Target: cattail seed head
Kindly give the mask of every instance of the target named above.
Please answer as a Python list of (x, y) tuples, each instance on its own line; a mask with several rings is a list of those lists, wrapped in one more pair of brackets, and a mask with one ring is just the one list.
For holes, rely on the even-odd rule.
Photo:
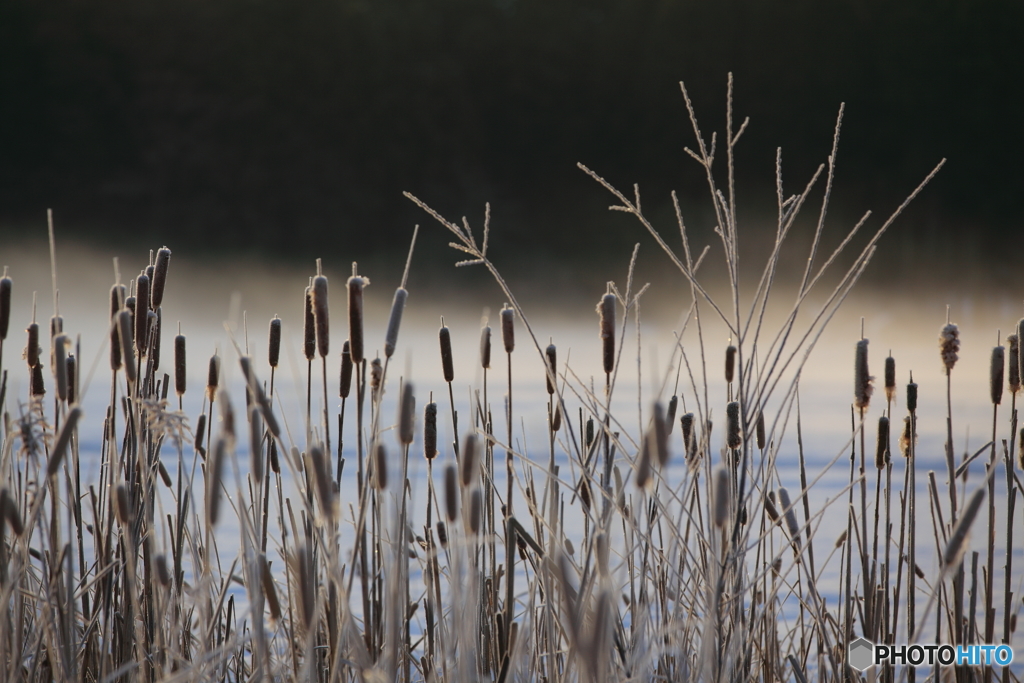
[(958, 353), (960, 349), (960, 344), (958, 326), (952, 322), (943, 327), (940, 332), (939, 339), (940, 355), (943, 363), (948, 373), (952, 370), (958, 359)]
[(121, 339), (118, 316), (125, 298), (125, 289), (123, 285), (113, 285), (110, 291), (111, 318), (110, 341), (110, 363), (112, 371), (116, 371), (122, 368)]
[(847, 533), (848, 533), (846, 529), (844, 529), (837, 538), (833, 546), (837, 549), (841, 548), (845, 542), (847, 538)]
[(313, 575), (314, 569), (311, 548), (304, 542), (297, 548), (297, 570), (300, 598), (300, 613), (304, 627), (309, 632), (316, 618), (316, 587), (313, 583)]
[(918, 396), (918, 385), (911, 380), (907, 386), (906, 400), (908, 412), (912, 413), (916, 412)]
[(595, 426), (594, 422), (593, 417), (589, 417), (586, 423), (585, 442), (587, 448), (589, 448), (594, 441), (595, 435)]
[[(1016, 362), (1018, 369), (1018, 378), (1024, 377), (1024, 345), (1019, 341)], [(1017, 340), (1024, 340), (1024, 317), (1017, 323)], [(1011, 356), (1011, 363), (1015, 361)]]
[(264, 430), (259, 408), (254, 405), (249, 411), (251, 470), (254, 481), (258, 484), (262, 483), (263, 477), (263, 461), (262, 446)]
[(282, 326), (281, 320), (276, 314), (269, 324), (269, 333), (268, 358), (270, 367), (276, 369), (279, 363), (280, 357)]
[(220, 357), (215, 353), (210, 359), (208, 367), (207, 396), (211, 402), (215, 399), (219, 384), (220, 368)]
[(347, 280), (348, 297), (349, 331), (350, 350), (352, 362), (357, 365), (362, 362), (364, 358), (363, 333), (363, 290), (369, 283), (369, 279), (354, 275)]
[(171, 252), (167, 247), (162, 247), (157, 253), (152, 282), (152, 296), (151, 294), (152, 308), (155, 310), (161, 306), (164, 294), (167, 274)]
[(143, 358), (148, 355), (149, 327), (150, 293), (150, 278), (143, 274), (136, 279), (136, 305), (134, 337), (136, 353), (139, 358)]
[(445, 504), (446, 516), (449, 522), (453, 522), (457, 518), (459, 505), (458, 480), (458, 475), (454, 465), (450, 464), (445, 467), (444, 478)]
[(481, 527), (482, 513), (482, 493), (479, 488), (475, 488), (470, 495), (470, 504), (468, 524), (470, 533), (476, 536), (479, 532)]
[(651, 450), (656, 447), (651, 443), (654, 438), (651, 432), (647, 431), (644, 436), (641, 443), (641, 448), (638, 460), (637, 469), (637, 477), (636, 481), (638, 488), (645, 488), (652, 478), (652, 457)]
[(265, 555), (261, 553), (258, 558), (261, 585), (265, 596), (270, 613), (271, 619), (276, 622), (281, 619), (281, 608), (274, 581)]
[(81, 409), (77, 406), (73, 406), (68, 412), (60, 431), (57, 436), (54, 443), (49, 456), (47, 468), (47, 474), (51, 477), (57, 474), (59, 470), (60, 464), (64, 456), (82, 413)]
[(218, 435), (212, 444), (211, 457), (207, 460), (206, 515), (208, 524), (212, 527), (216, 525), (219, 518), (219, 513), (223, 464), (228, 446), (228, 440), (222, 435)]
[(514, 326), (514, 309), (506, 304), (500, 311), (500, 315), (503, 343), (506, 353), (512, 353), (515, 345)]
[(548, 373), (546, 376), (546, 388), (549, 395), (555, 394), (555, 386), (552, 379), (557, 379), (556, 348), (554, 344), (549, 344), (545, 352), (547, 360), (547, 365)]
[[(315, 332), (318, 354), (325, 359), (329, 352), (329, 317), (328, 294), (328, 280), (324, 275), (319, 275), (313, 279), (312, 290), (312, 305), (315, 321)], [(318, 260), (318, 270), (320, 265)]]
[(775, 503), (775, 495), (773, 491), (769, 491), (767, 496), (764, 499), (765, 512), (773, 523), (777, 523), (779, 520), (779, 515), (777, 507)]
[(271, 471), (279, 475), (281, 472), (280, 464), (277, 447), (277, 443), (275, 439), (269, 439), (269, 456)]
[(599, 329), (602, 342), (602, 347), (603, 368), (606, 375), (610, 374), (614, 371), (615, 353), (616, 302), (614, 294), (609, 292), (604, 295), (598, 305), (597, 310), (600, 317)]
[(402, 396), (399, 409), (398, 422), (399, 442), (406, 446), (412, 444), (414, 440), (414, 417), (415, 405), (414, 388), (412, 382), (406, 382), (403, 387)]
[(481, 366), (484, 369), (489, 369), (491, 365), (491, 329), (489, 325), (484, 325), (481, 330), (480, 348)]
[(756, 427), (755, 431), (757, 448), (760, 450), (764, 449), (766, 445), (766, 436), (764, 415), (763, 411), (759, 411), (756, 423)]
[(42, 369), (42, 365), (35, 365), (31, 371), (31, 397), (42, 397), (46, 394)]
[(123, 483), (117, 485), (116, 490), (116, 515), (121, 526), (127, 526), (131, 520), (131, 513), (129, 505), (128, 493), (127, 489)]
[(884, 469), (890, 462), (890, 425), (889, 418), (885, 416), (880, 416), (878, 424), (876, 447), (876, 467), (880, 470)]
[(944, 567), (951, 567), (960, 561), (968, 545), (969, 532), (985, 498), (986, 492), (986, 486), (980, 486), (969, 498), (967, 503), (950, 536), (942, 557), (942, 563)]
[(680, 419), (681, 429), (687, 461), (691, 461), (695, 458), (697, 449), (694, 431), (694, 420), (695, 416), (692, 412), (686, 412)]
[(562, 423), (562, 418), (561, 403), (556, 401), (553, 407), (550, 422), (550, 427), (553, 432), (559, 431)]
[(206, 435), (206, 427), (207, 419), (205, 413), (201, 413), (198, 418), (196, 423), (195, 438), (195, 447), (197, 451), (202, 451), (204, 439)]
[(450, 331), (448, 327), (442, 325), (439, 331), (439, 339), (444, 381), (450, 383), (454, 380), (453, 357), (451, 344)]
[(896, 389), (895, 362), (894, 357), (890, 356), (885, 359), (884, 372), (884, 378), (885, 392), (887, 401), (891, 401), (895, 399)]
[(666, 423), (667, 435), (671, 435), (673, 430), (678, 406), (678, 395), (673, 395), (669, 400), (667, 412), (665, 419)]
[(1012, 334), (1007, 337), (1007, 341), (1009, 349), (1008, 378), (1010, 393), (1016, 393), (1020, 390), (1021, 384), (1020, 378), (1021, 378), (1019, 357), (1020, 355), (1019, 338), (1017, 334)]
[(387, 488), (388, 480), (388, 467), (386, 450), (383, 444), (378, 442), (374, 449), (374, 481), (375, 485), (378, 490), (383, 490)]
[(396, 289), (390, 313), (389, 320), (386, 332), (384, 348), (386, 358), (390, 358), (393, 354), (397, 344), (397, 340), (404, 310), (406, 303), (408, 292), (403, 286)]
[(29, 368), (31, 369), (39, 365), (40, 359), (39, 332), (39, 327), (37, 323), (33, 322), (27, 327), (27, 342), (25, 358)]
[(437, 530), (439, 544), (443, 547), (447, 546), (448, 539), (447, 532), (447, 527), (443, 521), (438, 521), (436, 524), (436, 532)]
[(68, 397), (67, 354), (67, 349), (69, 341), (66, 336), (61, 333), (54, 337), (52, 342), (53, 354), (53, 370), (58, 398), (62, 401), (66, 401)]
[(161, 340), (162, 314), (162, 309), (158, 308), (155, 312), (151, 310), (148, 314), (149, 322), (149, 331), (148, 335), (149, 341), (152, 370), (155, 372), (159, 367), (160, 362)]
[(220, 407), (220, 411), (221, 423), (220, 427), (223, 435), (230, 440), (230, 444), (233, 448), (236, 439), (235, 416), (232, 404), (226, 388), (221, 388), (218, 392), (218, 403)]
[(732, 383), (734, 378), (737, 349), (734, 345), (729, 345), (726, 350), (725, 361), (725, 378), (727, 383)]
[(11, 303), (13, 280), (7, 276), (7, 269), (5, 265), (3, 277), (0, 280), (0, 341), (6, 340), (8, 334), (11, 310)]
[(855, 406), (863, 413), (868, 407), (873, 390), (872, 382), (874, 378), (869, 375), (868, 366), (868, 339), (862, 339), (856, 344), (855, 367)]
[(353, 366), (350, 349), (350, 343), (347, 339), (343, 345), (341, 357), (341, 362), (339, 392), (340, 398), (346, 398), (349, 396), (351, 389)]
[(175, 387), (176, 394), (180, 397), (186, 392), (186, 337), (180, 334), (175, 336), (174, 345)]
[(726, 412), (727, 414), (727, 447), (731, 449), (739, 449), (742, 445), (742, 431), (740, 421), (740, 407), (738, 402), (734, 401), (727, 404)]
[(716, 527), (721, 528), (724, 526), (728, 518), (730, 505), (730, 475), (728, 470), (721, 466), (717, 466), (714, 472), (713, 498), (713, 522)]
[(67, 401), (70, 404), (76, 403), (78, 398), (77, 391), (78, 372), (77, 369), (77, 360), (74, 354), (69, 353), (66, 360), (66, 368), (68, 388)]
[(171, 585), (171, 578), (165, 554), (156, 554), (154, 557), (154, 564), (158, 581), (165, 589)]
[(993, 348), (990, 367), (990, 396), (993, 404), (998, 405), (1001, 403), (1004, 386), (1005, 348), (1001, 345)]
[(304, 295), (303, 338), (303, 348), (304, 356), (307, 361), (312, 361), (315, 356), (316, 350), (316, 325), (315, 316), (313, 308), (313, 292), (312, 285), (306, 287)]
[(664, 409), (660, 402), (655, 402), (653, 408), (653, 427), (655, 454), (660, 468), (666, 467), (670, 457), (668, 438), (669, 432)]
[(468, 488), (475, 480), (478, 475), (479, 459), (479, 446), (477, 436), (473, 433), (467, 433), (464, 439), (460, 465), (461, 472), (461, 485)]
[(334, 483), (331, 477), (329, 461), (320, 445), (315, 445), (310, 448), (309, 457), (316, 482), (318, 499), (322, 513), (325, 519), (332, 522), (336, 519), (338, 511), (333, 488)]
[(431, 460), (437, 456), (437, 403), (431, 402), (425, 406), (424, 413), (424, 437), (423, 441), (425, 458)]
[(904, 424), (899, 441), (899, 445), (900, 451), (903, 457), (909, 457), (912, 443), (916, 444), (916, 434), (911, 436), (912, 422), (910, 416), (904, 417)]
[(383, 368), (379, 358), (375, 358), (371, 363), (370, 372), (370, 385), (371, 389), (375, 394), (381, 387), (381, 383), (383, 376)]

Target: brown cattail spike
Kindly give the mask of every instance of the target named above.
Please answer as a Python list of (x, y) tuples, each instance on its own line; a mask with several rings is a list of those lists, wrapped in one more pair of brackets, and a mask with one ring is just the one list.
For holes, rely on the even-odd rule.
[(874, 378), (869, 375), (868, 366), (868, 339), (862, 339), (856, 344), (855, 367), (855, 406), (862, 412), (868, 408), (873, 390), (872, 382)]
[(158, 308), (155, 312), (151, 310), (148, 315), (149, 319), (149, 331), (148, 335), (150, 350), (152, 369), (155, 372), (159, 367), (160, 362), (161, 340), (162, 314), (162, 309)]
[(458, 515), (459, 500), (458, 495), (458, 475), (454, 465), (448, 464), (445, 469), (444, 476), (445, 504), (446, 516), (449, 522), (454, 521)]
[(42, 365), (37, 365), (32, 368), (31, 375), (31, 397), (42, 397), (46, 394), (42, 369)]
[(1005, 348), (1001, 345), (993, 348), (990, 367), (990, 394), (991, 400), (994, 405), (1000, 405), (1004, 388)]
[(251, 406), (249, 414), (250, 440), (250, 468), (253, 479), (258, 485), (263, 481), (263, 461), (262, 446), (264, 431), (259, 409), (257, 406)]
[(386, 450), (383, 444), (378, 442), (375, 447), (374, 452), (374, 481), (375, 485), (378, 490), (383, 490), (387, 488), (388, 480), (388, 468)]
[(407, 446), (413, 443), (414, 439), (414, 415), (415, 407), (414, 388), (412, 382), (406, 382), (403, 386), (398, 418), (398, 431), (400, 444)]
[(303, 348), (304, 356), (308, 362), (314, 359), (316, 351), (316, 328), (315, 317), (313, 309), (313, 290), (311, 285), (306, 287), (304, 295), (303, 334)]
[(218, 355), (214, 354), (210, 359), (208, 368), (207, 397), (211, 402), (215, 399), (219, 383), (220, 369), (220, 359)]
[(958, 359), (958, 353), (960, 349), (960, 344), (958, 326), (952, 323), (949, 323), (942, 328), (939, 337), (940, 355), (943, 363), (948, 373), (952, 370)]
[(234, 411), (228, 394), (226, 388), (221, 388), (218, 392), (218, 403), (220, 407), (221, 427), (222, 433), (226, 438), (230, 439), (230, 446), (234, 446), (236, 435)]
[(386, 358), (390, 358), (394, 353), (397, 343), (400, 327), (407, 298), (408, 292), (403, 286), (396, 289), (390, 313), (388, 325), (385, 337), (384, 349)]
[[(1018, 369), (1018, 377), (1024, 377), (1024, 343), (1018, 342), (1018, 350), (1016, 359), (1011, 358), (1011, 363), (1016, 362)], [(1024, 340), (1024, 318), (1019, 320), (1017, 327), (1017, 334), (1018, 340)]]
[(68, 397), (67, 354), (69, 341), (65, 335), (59, 334), (54, 337), (52, 342), (53, 354), (53, 371), (58, 399), (62, 401), (66, 401)]
[(664, 408), (660, 402), (656, 402), (653, 407), (653, 429), (655, 454), (660, 468), (666, 467), (670, 457), (668, 440), (669, 432)]
[(39, 327), (37, 323), (33, 322), (27, 327), (27, 342), (25, 358), (28, 366), (30, 370), (39, 365), (40, 359), (39, 332)]
[(1018, 436), (1018, 467), (1022, 470), (1024, 470), (1024, 428), (1022, 428)]
[(133, 348), (132, 337), (132, 329), (133, 314), (130, 309), (125, 308), (118, 315), (118, 328), (119, 330), (124, 369), (128, 380), (132, 382), (136, 381), (137, 377), (137, 366)]
[(559, 432), (562, 422), (562, 418), (561, 403), (555, 401), (550, 421), (551, 430), (555, 432)]
[(726, 350), (725, 361), (725, 378), (727, 383), (732, 383), (734, 379), (737, 348), (733, 345), (729, 345)]
[(876, 446), (876, 467), (880, 470), (884, 469), (890, 461), (890, 425), (889, 418), (885, 416), (879, 417)]
[(363, 290), (369, 283), (368, 279), (354, 274), (347, 282), (348, 293), (349, 337), (351, 358), (354, 365), (362, 362), (364, 358), (363, 333)]
[(912, 413), (916, 412), (918, 395), (918, 385), (913, 381), (911, 373), (911, 379), (907, 386), (906, 400), (908, 412)]
[(212, 527), (216, 525), (219, 518), (220, 498), (220, 493), (223, 464), (228, 446), (227, 440), (219, 434), (212, 444), (211, 458), (207, 461), (206, 515), (208, 524)]
[(463, 487), (468, 487), (475, 481), (478, 471), (479, 456), (478, 441), (475, 433), (468, 433), (464, 439), (460, 462), (461, 470), (461, 483)]
[[(312, 304), (315, 321), (315, 330), (318, 354), (325, 359), (329, 352), (329, 317), (328, 294), (328, 279), (321, 274), (313, 279), (312, 292)], [(320, 273), (320, 261), (318, 258), (317, 263), (318, 274)]]
[(481, 330), (480, 349), (481, 368), (485, 369), (489, 369), (491, 365), (491, 329), (489, 325), (484, 325)]
[(339, 388), (339, 396), (346, 399), (349, 396), (351, 389), (353, 366), (350, 348), (350, 342), (346, 340), (343, 345), (341, 357), (340, 379)]
[(78, 398), (77, 383), (78, 379), (77, 360), (74, 354), (68, 354), (66, 362), (66, 368), (68, 388), (67, 401), (70, 404), (76, 403)]
[(270, 612), (271, 620), (278, 621), (281, 617), (281, 608), (274, 581), (270, 569), (269, 565), (264, 554), (260, 554), (258, 560), (262, 588), (267, 601), (267, 605)]
[(555, 386), (553, 382), (557, 377), (556, 346), (550, 343), (545, 352), (547, 360), (546, 390), (549, 395), (555, 394)]
[(651, 442), (653, 438), (649, 430), (645, 435), (641, 443), (641, 448), (637, 465), (637, 477), (636, 481), (639, 488), (644, 488), (651, 481), (652, 469), (652, 457), (651, 452), (653, 445)]
[(425, 459), (431, 460), (437, 456), (437, 403), (431, 402), (425, 406), (424, 413), (424, 435), (423, 442)]
[(597, 311), (600, 316), (600, 337), (602, 341), (602, 348), (603, 368), (606, 375), (611, 374), (614, 369), (615, 353), (616, 302), (614, 294), (609, 292), (604, 295), (598, 305)]
[(323, 516), (326, 520), (333, 521), (337, 515), (337, 509), (333, 489), (334, 483), (331, 477), (329, 461), (320, 445), (315, 445), (311, 447), (308, 457), (311, 463), (316, 482), (318, 499)]
[(482, 517), (482, 491), (478, 488), (473, 490), (470, 497), (469, 526), (469, 530), (471, 534), (476, 535), (480, 532)]
[[(207, 418), (205, 413), (201, 413), (198, 418), (196, 423), (195, 438), (194, 443), (197, 451), (203, 451), (203, 445), (206, 432), (206, 428)], [(203, 456), (205, 460), (205, 455), (203, 455)]]
[(281, 320), (276, 314), (269, 324), (269, 332), (268, 359), (270, 367), (276, 369), (279, 363), (280, 357), (282, 326)]
[(122, 366), (121, 342), (118, 324), (118, 315), (125, 297), (125, 289), (123, 285), (113, 285), (110, 291), (111, 318), (110, 341), (110, 360), (111, 370), (117, 372)]
[(758, 414), (755, 431), (757, 448), (762, 451), (765, 447), (766, 443), (765, 420), (763, 411), (759, 411)]
[(891, 402), (895, 399), (896, 389), (896, 383), (895, 362), (894, 357), (890, 356), (885, 359), (884, 373), (884, 377), (886, 400)]
[(3, 276), (0, 280), (0, 341), (6, 340), (8, 334), (9, 328), (11, 309), (11, 304), (13, 281), (7, 274), (7, 268), (5, 267)]
[(165, 588), (169, 587), (171, 583), (171, 578), (165, 554), (158, 554), (154, 556), (154, 562), (157, 578), (160, 584)]
[(1021, 380), (1019, 357), (1020, 352), (1019, 347), (1019, 338), (1017, 334), (1012, 334), (1007, 337), (1009, 355), (1008, 372), (1008, 379), (1010, 393), (1016, 393), (1020, 390), (1021, 384)]
[(910, 416), (904, 417), (904, 426), (899, 441), (899, 446), (902, 457), (909, 457), (911, 448), (912, 442), (916, 443), (916, 434), (912, 438), (911, 431), (912, 427), (911, 426), (912, 421)]
[(152, 293), (151, 297), (153, 310), (161, 307), (165, 289), (166, 280), (171, 252), (167, 247), (163, 247), (157, 252), (152, 283)]
[(135, 346), (137, 357), (142, 358), (148, 356), (149, 325), (150, 295), (150, 278), (143, 274), (136, 279), (136, 292), (135, 337)]
[(450, 383), (454, 380), (453, 357), (451, 344), (450, 331), (448, 327), (443, 325), (443, 320), (442, 325), (439, 331), (439, 339), (444, 381)]
[(186, 381), (187, 377), (186, 370), (186, 339), (184, 335), (179, 334), (175, 336), (174, 345), (175, 388), (177, 396), (182, 397), (186, 390)]
[(515, 345), (514, 326), (514, 310), (506, 304), (500, 311), (500, 315), (503, 343), (506, 353), (512, 353)]
[(381, 383), (383, 376), (383, 368), (379, 358), (375, 358), (371, 363), (370, 374), (370, 384), (372, 391), (376, 393), (381, 387)]
[(789, 496), (788, 490), (784, 487), (780, 487), (777, 492), (779, 504), (784, 511), (783, 514), (790, 537), (795, 549), (798, 551), (800, 546), (800, 540), (799, 527), (794, 509)]
[(696, 454), (696, 441), (694, 431), (694, 421), (695, 417), (692, 412), (686, 412), (680, 419), (681, 429), (687, 461), (692, 461)]
[(673, 395), (670, 399), (668, 405), (667, 413), (665, 418), (666, 422), (667, 435), (671, 436), (674, 426), (674, 424), (678, 407), (678, 395)]
[(712, 495), (713, 505), (713, 519), (714, 525), (718, 528), (722, 528), (728, 519), (730, 504), (730, 473), (725, 467), (717, 466), (714, 472), (714, 483)]
[(131, 513), (129, 505), (128, 492), (124, 484), (117, 484), (116, 491), (116, 513), (118, 520), (122, 526), (127, 526), (131, 519)]
[(727, 416), (727, 425), (726, 444), (729, 449), (739, 449), (742, 445), (742, 431), (740, 421), (740, 406), (738, 402), (734, 401), (727, 404), (726, 412)]

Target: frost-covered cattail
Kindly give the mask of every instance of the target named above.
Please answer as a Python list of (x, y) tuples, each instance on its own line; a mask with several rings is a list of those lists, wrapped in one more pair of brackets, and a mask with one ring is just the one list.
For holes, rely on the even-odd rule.
[(127, 379), (133, 382), (137, 380), (137, 365), (132, 343), (132, 324), (133, 314), (130, 309), (126, 308), (118, 313), (118, 327), (120, 336), (123, 365)]
[(353, 365), (350, 350), (350, 342), (346, 340), (343, 345), (341, 360), (339, 394), (340, 398), (347, 398), (350, 394), (353, 370)]
[(439, 341), (444, 381), (449, 383), (454, 380), (453, 357), (451, 344), (450, 331), (448, 327), (443, 325), (443, 320), (442, 325), (439, 331)]
[(461, 473), (461, 485), (468, 488), (475, 480), (478, 474), (479, 456), (478, 440), (474, 433), (467, 433), (463, 442), (460, 465)]
[(673, 428), (678, 406), (678, 395), (673, 395), (669, 400), (666, 418), (666, 427), (668, 436), (672, 434)]
[(512, 353), (515, 345), (514, 326), (514, 310), (507, 304), (500, 310), (500, 315), (503, 343), (506, 353)]
[(489, 369), (491, 365), (491, 329), (489, 325), (484, 325), (481, 330), (480, 351), (481, 367), (484, 369)]
[(277, 368), (279, 363), (280, 357), (282, 326), (281, 319), (277, 315), (270, 321), (269, 326), (268, 361), (271, 368)]
[(175, 337), (174, 346), (174, 350), (175, 356), (174, 360), (175, 372), (175, 388), (176, 394), (180, 397), (186, 392), (186, 339), (184, 335), (179, 334)]
[(717, 466), (714, 472), (713, 497), (713, 522), (716, 527), (721, 528), (724, 526), (728, 518), (730, 503), (730, 495), (729, 491), (730, 479), (730, 475), (728, 470), (721, 466)]
[(868, 366), (868, 339), (862, 339), (856, 344), (855, 367), (855, 405), (862, 413), (868, 408), (873, 390), (872, 382), (874, 378), (869, 375)]
[(1005, 348), (1001, 345), (993, 348), (990, 367), (990, 394), (991, 400), (994, 405), (998, 405), (1001, 403), (1004, 386)]
[(8, 334), (11, 310), (11, 302), (13, 282), (7, 273), (7, 268), (5, 265), (3, 277), (0, 280), (0, 341), (6, 340)]
[(328, 279), (322, 275), (320, 259), (317, 259), (317, 265), (318, 275), (313, 279), (312, 288), (312, 305), (314, 317), (317, 350), (321, 358), (326, 358), (329, 352), (329, 316), (328, 293)]
[(547, 365), (549, 372), (546, 376), (546, 385), (547, 393), (550, 395), (554, 394), (556, 388), (551, 378), (557, 378), (556, 346), (550, 343), (545, 352), (547, 360)]
[(695, 458), (697, 450), (695, 434), (694, 433), (694, 421), (695, 415), (691, 412), (686, 412), (680, 419), (681, 429), (687, 461), (691, 461)]
[(948, 373), (952, 370), (958, 359), (958, 353), (960, 349), (959, 331), (957, 324), (949, 323), (943, 327), (940, 332), (939, 339), (940, 355), (943, 363)]
[(1020, 380), (1021, 376), (1019, 358), (1020, 353), (1019, 338), (1017, 334), (1012, 334), (1007, 337), (1007, 341), (1009, 349), (1009, 365), (1008, 363), (1009, 388), (1011, 393), (1017, 393), (1020, 389), (1021, 384)]
[(606, 374), (610, 374), (614, 370), (615, 352), (616, 302), (614, 294), (608, 292), (602, 298), (598, 305), (597, 310), (600, 316), (599, 328), (602, 347), (603, 369)]
[(729, 345), (726, 350), (725, 361), (725, 378), (727, 383), (733, 382), (735, 369), (735, 364), (737, 349), (734, 345)]
[(890, 462), (890, 425), (889, 418), (885, 416), (880, 416), (878, 424), (876, 447), (876, 467), (881, 470)]
[(968, 544), (969, 532), (985, 498), (986, 492), (986, 486), (980, 486), (970, 496), (961, 516), (958, 520), (950, 536), (942, 557), (943, 567), (950, 567), (958, 563), (963, 556)]
[(251, 406), (249, 414), (250, 440), (250, 453), (251, 459), (250, 464), (251, 472), (254, 480), (258, 485), (263, 481), (263, 467), (262, 444), (264, 432), (260, 412), (258, 406)]
[(207, 396), (210, 401), (214, 400), (216, 396), (219, 384), (220, 368), (220, 359), (218, 355), (214, 354), (210, 359), (208, 369)]
[(884, 379), (886, 399), (891, 402), (895, 399), (896, 391), (895, 359), (890, 356), (885, 359), (884, 374)]
[(412, 382), (404, 382), (398, 417), (398, 428), (399, 440), (403, 445), (407, 446), (413, 443), (414, 439), (414, 413), (415, 407), (414, 388)]
[(348, 298), (349, 330), (350, 351), (353, 364), (360, 364), (364, 358), (363, 333), (363, 293), (365, 286), (369, 285), (369, 279), (356, 275), (354, 275), (347, 280)]
[(425, 406), (424, 413), (424, 435), (423, 442), (425, 459), (431, 460), (437, 456), (437, 404), (431, 401)]
[(653, 409), (653, 427), (655, 453), (659, 467), (663, 468), (667, 466), (670, 456), (668, 438), (669, 433), (664, 408), (660, 402), (655, 402)]
[(150, 278), (142, 273), (136, 280), (136, 290), (135, 333), (135, 347), (137, 356), (142, 359), (148, 355), (149, 328), (150, 292)]
[(53, 352), (53, 372), (55, 380), (56, 390), (59, 400), (66, 401), (68, 397), (67, 354), (68, 340), (66, 335), (60, 334), (54, 337), (52, 342)]
[(740, 407), (738, 402), (734, 401), (727, 404), (726, 412), (727, 416), (727, 422), (726, 439), (727, 447), (731, 449), (739, 449), (742, 445), (742, 431), (740, 421)]
[(39, 325), (34, 322), (27, 327), (27, 342), (25, 359), (30, 370), (36, 367), (40, 362), (39, 329)]
[(157, 252), (152, 283), (151, 305), (154, 310), (161, 307), (164, 294), (169, 263), (171, 252), (167, 247), (163, 247)]
[(458, 475), (454, 465), (450, 464), (445, 467), (444, 478), (445, 504), (446, 516), (450, 523), (457, 518), (459, 505), (458, 490)]
[(314, 359), (316, 351), (316, 330), (315, 315), (313, 309), (313, 292), (311, 284), (305, 288), (304, 299), (303, 324), (303, 348), (304, 356), (308, 362)]
[(390, 358), (393, 354), (397, 344), (397, 340), (405, 306), (408, 294), (407, 290), (403, 286), (396, 289), (391, 309), (385, 337), (384, 349), (386, 358)]

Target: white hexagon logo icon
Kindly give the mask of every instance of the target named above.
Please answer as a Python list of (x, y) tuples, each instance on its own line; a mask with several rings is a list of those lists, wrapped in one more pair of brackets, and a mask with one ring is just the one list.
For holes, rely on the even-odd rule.
[(859, 638), (848, 645), (848, 653), (847, 662), (853, 668), (859, 671), (863, 671), (873, 665), (874, 659), (873, 655), (874, 647), (872, 643), (864, 638)]

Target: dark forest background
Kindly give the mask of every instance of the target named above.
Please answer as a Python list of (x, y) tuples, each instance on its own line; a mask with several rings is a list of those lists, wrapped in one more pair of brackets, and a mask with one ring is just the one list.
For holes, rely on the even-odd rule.
[(650, 212), (670, 221), (669, 190), (677, 190), (695, 230), (708, 229), (709, 207), (699, 168), (682, 150), (694, 142), (677, 82), (686, 81), (707, 136), (724, 128), (726, 74), (735, 73), (737, 118), (752, 117), (737, 158), (742, 219), (774, 216), (774, 148), (782, 146), (787, 187), (795, 192), (828, 155), (839, 102), (847, 102), (834, 199), (836, 221), (870, 209), (887, 214), (943, 156), (950, 162), (905, 219), (897, 243), (942, 258), (978, 257), (1020, 241), (1024, 203), (1024, 79), (1024, 4), (1017, 0), (684, 1), (680, 0), (293, 0), (0, 0), (0, 231), (9, 237), (43, 225), (45, 207), (54, 207), (64, 232), (99, 240), (297, 256), (316, 249), (368, 251), (406, 241), (412, 224), (425, 219), (400, 193), (409, 190), (446, 213), (479, 219), (484, 201), (493, 202), (496, 250), (558, 258), (599, 255), (637, 240), (620, 215), (607, 213), (608, 195), (574, 166), (580, 160), (624, 188), (640, 182)]

